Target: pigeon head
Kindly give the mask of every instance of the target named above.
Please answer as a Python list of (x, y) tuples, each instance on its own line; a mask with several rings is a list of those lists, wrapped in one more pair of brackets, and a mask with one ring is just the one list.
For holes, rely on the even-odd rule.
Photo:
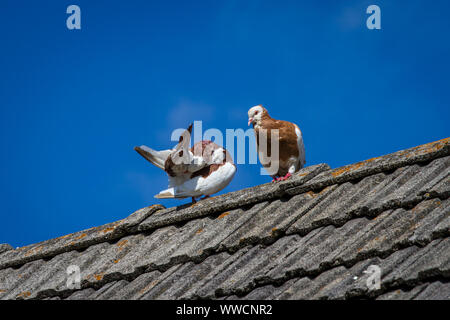
[(261, 122), (261, 121), (264, 117), (268, 117), (268, 113), (266, 109), (261, 105), (258, 105), (253, 107), (248, 110), (248, 125), (253, 124), (254, 128), (256, 126), (260, 126)]

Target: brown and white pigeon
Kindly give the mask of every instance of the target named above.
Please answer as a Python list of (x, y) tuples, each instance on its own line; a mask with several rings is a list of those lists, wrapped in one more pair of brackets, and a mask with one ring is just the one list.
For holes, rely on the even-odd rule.
[[(249, 109), (248, 114), (248, 125), (253, 124), (260, 161), (264, 167), (272, 177), (274, 181), (285, 180), (304, 166), (305, 162), (305, 150), (301, 131), (297, 125), (291, 122), (280, 120), (276, 120), (270, 117), (267, 110), (260, 104)], [(278, 128), (279, 146), (279, 159), (271, 159), (271, 161), (262, 161), (261, 157), (270, 158), (271, 152), (271, 131)], [(267, 143), (267, 147), (262, 146), (263, 143)], [(277, 163), (273, 163), (278, 160), (278, 165), (273, 165)], [(272, 164), (273, 169), (269, 170)], [(263, 131), (263, 130), (265, 130), (265, 137)], [(266, 140), (262, 138), (267, 137)]]
[(226, 149), (208, 140), (199, 141), (190, 149), (190, 140), (192, 128), (192, 124), (183, 133), (180, 137), (178, 143), (173, 149), (157, 151), (143, 145), (139, 147), (134, 148), (137, 152), (150, 162), (167, 173), (169, 178), (169, 184), (168, 188), (155, 195), (155, 198), (183, 198), (192, 197), (192, 202), (196, 202), (196, 198), (204, 195), (204, 199), (226, 187), (230, 183), (234, 176), (236, 171), (236, 167), (230, 155)]

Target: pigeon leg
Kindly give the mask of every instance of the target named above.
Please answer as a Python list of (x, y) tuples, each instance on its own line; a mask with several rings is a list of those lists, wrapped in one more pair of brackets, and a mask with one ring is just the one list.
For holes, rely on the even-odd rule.
[(284, 181), (288, 179), (288, 178), (292, 176), (291, 173), (288, 172), (284, 177), (281, 177), (276, 180), (279, 181)]
[(192, 204), (195, 204), (197, 202), (195, 198), (193, 196), (192, 198)]

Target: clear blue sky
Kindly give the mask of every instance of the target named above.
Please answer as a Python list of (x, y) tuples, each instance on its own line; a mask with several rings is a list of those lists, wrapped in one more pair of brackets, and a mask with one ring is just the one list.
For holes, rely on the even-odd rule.
[[(448, 137), (449, 133), (450, 75), (450, 1), (240, 1), (97, 1), (93, 0), (53, 1), (29, 1), (1, 0), (0, 5), (0, 148), (0, 243), (22, 246), (121, 219), (142, 207), (157, 203), (169, 206), (186, 203), (190, 199), (175, 201), (156, 200), (153, 196), (168, 185), (165, 173), (149, 164), (132, 149), (136, 145), (144, 144), (159, 149), (171, 147), (170, 136), (173, 129), (185, 126), (195, 120), (203, 120), (203, 129), (247, 128), (247, 109), (257, 104), (264, 104), (274, 118), (294, 121), (302, 129), (305, 141), (307, 165), (323, 163), (336, 167)], [(259, 174), (260, 165), (240, 165), (234, 180), (223, 193), (267, 182), (271, 179)], [(75, 3), (81, 7), (81, 30), (67, 30), (66, 25), (66, 7)], [(367, 30), (365, 8), (376, 3), (381, 9), (381, 30)]]

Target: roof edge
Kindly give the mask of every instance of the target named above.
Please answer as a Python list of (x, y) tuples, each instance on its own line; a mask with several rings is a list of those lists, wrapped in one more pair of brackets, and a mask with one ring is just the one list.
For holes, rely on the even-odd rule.
[(99, 243), (116, 240), (130, 233), (132, 228), (159, 210), (165, 209), (164, 206), (157, 204), (137, 210), (127, 217), (121, 220), (96, 227), (91, 228), (63, 236), (18, 248), (14, 250), (8, 250), (0, 254), (0, 269), (24, 264), (28, 262), (57, 255), (66, 252), (74, 250), (80, 250)]

